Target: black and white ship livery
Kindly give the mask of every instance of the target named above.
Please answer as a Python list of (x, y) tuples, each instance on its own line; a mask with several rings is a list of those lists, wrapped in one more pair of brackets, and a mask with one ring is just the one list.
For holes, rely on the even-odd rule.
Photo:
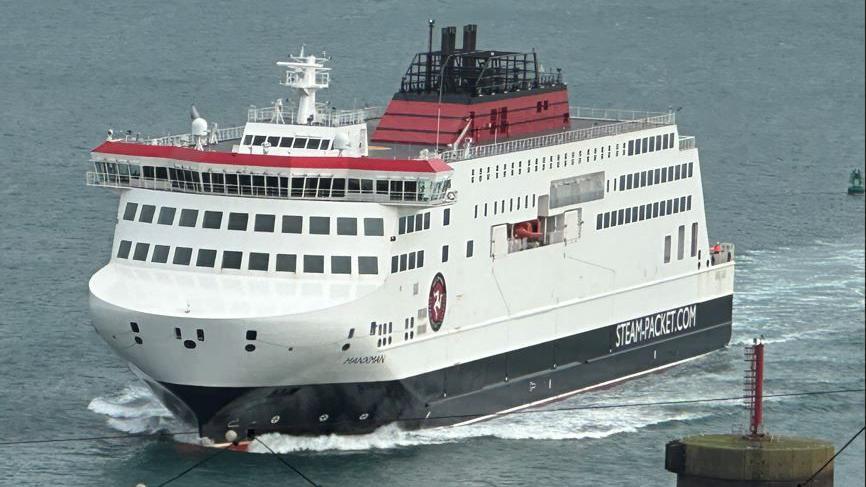
[(89, 282), (93, 324), (100, 335), (174, 414), (198, 426), (202, 436), (217, 442), (272, 432), (291, 434), (365, 433), (387, 424), (416, 428), (475, 422), (681, 363), (725, 346), (730, 339), (734, 274), (733, 245), (709, 245), (699, 157), (694, 138), (679, 134), (674, 114), (570, 107), (562, 72), (543, 71), (535, 53), (477, 50), (475, 25), (468, 25), (459, 49), (454, 26), (442, 30), (442, 46), (416, 55), (386, 109), (337, 110), (316, 101), (317, 92), (331, 84), (327, 58), (303, 54), (278, 63), (294, 100), (249, 110), (245, 125), (218, 129), (193, 110), (192, 133), (155, 139), (117, 133), (93, 150), (87, 184), (112, 188), (120, 197), (111, 259)]

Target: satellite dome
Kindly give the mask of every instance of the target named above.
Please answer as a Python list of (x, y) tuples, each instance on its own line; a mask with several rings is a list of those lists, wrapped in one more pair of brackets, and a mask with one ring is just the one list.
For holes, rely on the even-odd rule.
[(348, 135), (344, 132), (337, 132), (334, 138), (333, 148), (336, 150), (346, 150), (350, 149), (350, 139)]
[(191, 107), (191, 136), (206, 136), (208, 131), (207, 123), (205, 119), (200, 116), (195, 106), (193, 104)]

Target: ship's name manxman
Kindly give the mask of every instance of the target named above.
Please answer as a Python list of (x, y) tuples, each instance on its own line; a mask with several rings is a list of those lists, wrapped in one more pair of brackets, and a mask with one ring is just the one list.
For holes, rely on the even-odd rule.
[(385, 360), (385, 354), (378, 354), (380, 355), (359, 356), (349, 357), (345, 359), (343, 365), (370, 365), (383, 364)]

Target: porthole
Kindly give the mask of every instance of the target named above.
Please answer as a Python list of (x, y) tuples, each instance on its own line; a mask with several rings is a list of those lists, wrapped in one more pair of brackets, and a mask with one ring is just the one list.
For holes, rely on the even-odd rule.
[(196, 343), (192, 340), (186, 340), (182, 343), (184, 343), (184, 346), (188, 349), (195, 349), (196, 347)]
[(363, 413), (359, 416), (359, 420), (363, 421), (369, 418), (369, 414), (367, 413)]
[(131, 330), (135, 333), (139, 333), (140, 330), (137, 322), (130, 322), (130, 326)]
[(349, 350), (351, 344), (347, 343), (342, 346), (342, 351), (346, 351)]
[(140, 345), (143, 344), (143, 341), (141, 337), (137, 336), (134, 339), (136, 343)]
[(329, 415), (327, 414), (323, 414), (319, 416), (319, 420), (320, 422), (324, 422), (328, 420), (329, 419)]
[(255, 351), (256, 348), (255, 345), (251, 344), (247, 344), (245, 347), (245, 349), (247, 352), (251, 352)]

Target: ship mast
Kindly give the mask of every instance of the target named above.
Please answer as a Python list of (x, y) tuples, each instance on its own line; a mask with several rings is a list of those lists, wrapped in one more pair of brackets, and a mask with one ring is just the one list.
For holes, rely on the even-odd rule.
[(286, 67), (285, 77), (281, 84), (297, 90), (298, 104), (296, 123), (303, 124), (315, 124), (320, 122), (316, 106), (316, 92), (329, 86), (329, 68), (324, 67), (324, 62), (328, 61), (326, 57), (306, 56), (302, 47), (299, 56), (289, 55), (290, 61), (278, 61), (276, 65)]

